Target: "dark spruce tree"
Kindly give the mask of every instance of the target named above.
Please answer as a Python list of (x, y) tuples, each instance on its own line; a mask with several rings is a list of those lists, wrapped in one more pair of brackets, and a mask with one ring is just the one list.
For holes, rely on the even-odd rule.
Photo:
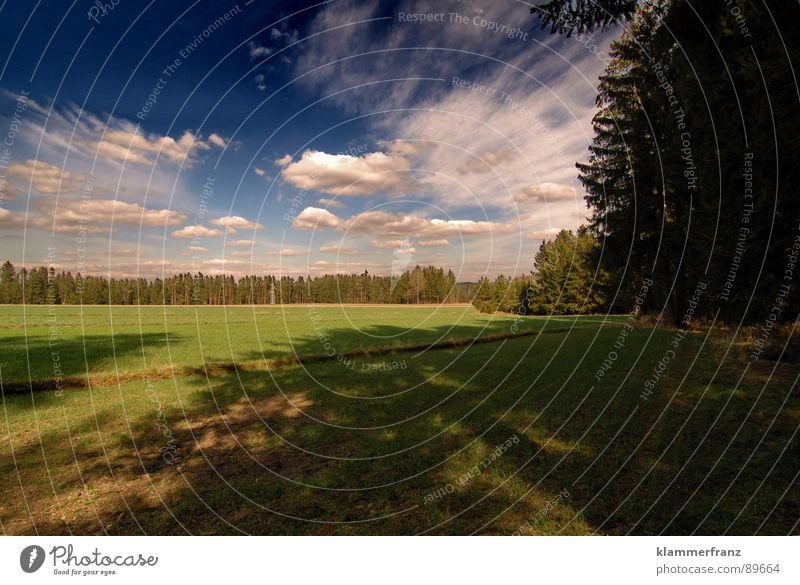
[(636, 8), (636, 0), (551, 0), (551, 2), (531, 7), (531, 13), (539, 16), (542, 22), (542, 28), (550, 27), (550, 32), (564, 34), (569, 36), (575, 32), (581, 33), (598, 29), (602, 30), (611, 25), (631, 18)]

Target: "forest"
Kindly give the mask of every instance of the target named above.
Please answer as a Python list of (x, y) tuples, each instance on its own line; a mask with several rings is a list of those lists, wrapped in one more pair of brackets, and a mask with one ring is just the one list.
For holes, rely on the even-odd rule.
[(232, 275), (179, 274), (163, 278), (112, 278), (61, 271), (45, 266), (17, 269), (9, 260), (0, 267), (0, 304), (67, 305), (81, 304), (90, 305), (230, 305), (284, 303), (383, 303), (416, 304), (470, 302), (470, 286), (457, 285), (454, 273), (441, 268), (417, 266), (395, 277), (370, 275), (366, 270), (361, 274), (328, 274), (320, 276), (244, 276), (237, 278)]

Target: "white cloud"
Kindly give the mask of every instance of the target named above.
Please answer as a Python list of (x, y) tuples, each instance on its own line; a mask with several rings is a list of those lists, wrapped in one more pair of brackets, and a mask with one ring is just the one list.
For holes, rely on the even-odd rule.
[(208, 140), (211, 144), (220, 148), (224, 148), (228, 145), (230, 141), (215, 133), (209, 134)]
[(274, 161), (274, 164), (278, 166), (285, 166), (291, 163), (292, 161), (292, 155), (288, 154), (287, 154), (282, 157)]
[(288, 248), (284, 248), (279, 251), (279, 255), (285, 257), (289, 257), (302, 256), (307, 253), (304, 251)]
[(188, 247), (189, 251), (197, 253), (210, 251), (206, 248), (201, 246), (192, 245)]
[(254, 166), (254, 171), (257, 175), (261, 177), (265, 177), (266, 176), (266, 172), (263, 168), (255, 167)]
[[(26, 182), (25, 193), (33, 177), (33, 189), (44, 194), (55, 193), (57, 176), (63, 167), (64, 173), (60, 192), (61, 196), (87, 192), (93, 198), (115, 199), (138, 203), (169, 200), (171, 208), (196, 207), (196, 191), (190, 184), (189, 173), (176, 173), (176, 163), (186, 157), (184, 168), (200, 161), (196, 154), (216, 147), (201, 140), (190, 143), (187, 136), (178, 141), (156, 134), (144, 134), (129, 122), (118, 118), (101, 117), (72, 105), (59, 108), (41, 105), (28, 99), (28, 110), (25, 117), (25, 132), (18, 135), (15, 152), (24, 155), (14, 165), (15, 177), (9, 178), (16, 188), (20, 181)], [(165, 149), (155, 163), (160, 145)], [(36, 152), (35, 174), (31, 160)], [(119, 164), (127, 158), (128, 164)]]
[(270, 35), (273, 40), (278, 41), (283, 40), (287, 46), (288, 45), (293, 44), (298, 41), (299, 37), (299, 32), (294, 29), (280, 30), (276, 28), (271, 28)]
[(34, 190), (40, 194), (75, 193), (81, 191), (81, 184), (86, 182), (87, 176), (83, 174), (69, 171), (64, 168), (41, 161), (29, 159), (22, 163), (13, 163), (8, 166), (7, 173), (8, 177), (13, 178), (24, 183), (26, 187), (30, 184)]
[(255, 246), (255, 240), (249, 239), (241, 239), (237, 240), (230, 240), (226, 242), (226, 246), (233, 247)]
[(304, 152), (300, 160), (285, 167), (282, 172), (282, 176), (286, 182), (303, 189), (311, 189), (344, 196), (372, 195), (384, 191), (393, 194), (405, 193), (419, 186), (410, 173), (412, 165), (408, 159), (400, 155), (377, 152), (358, 157), (345, 154), (329, 154), (321, 151), (309, 150)]
[(145, 133), (137, 124), (122, 118), (108, 117), (104, 119), (88, 111), (71, 105), (63, 109), (49, 109), (32, 100), (28, 100), (30, 114), (26, 120), (32, 135), (40, 135), (47, 145), (62, 151), (68, 151), (70, 156), (87, 155), (92, 159), (96, 155), (103, 160), (140, 164), (152, 164), (157, 158), (171, 163), (193, 164), (199, 151), (209, 150), (214, 144), (201, 138), (189, 130), (184, 131), (178, 139), (156, 133)]
[(29, 113), (26, 119), (29, 141), (38, 149), (38, 136), (42, 137), (42, 145), (61, 153), (60, 161), (66, 153), (70, 159), (70, 171), (76, 156), (93, 161), (96, 156), (103, 160), (116, 163), (124, 162), (131, 164), (153, 164), (157, 157), (162, 161), (192, 165), (198, 152), (208, 150), (217, 144), (204, 140), (189, 130), (184, 131), (178, 139), (153, 132), (147, 134), (136, 124), (123, 118), (101, 117), (75, 106), (58, 109), (45, 107), (32, 100), (28, 100)]
[[(38, 200), (27, 214), (27, 228), (48, 228), (57, 233), (76, 233), (95, 234), (108, 233), (113, 226), (117, 227), (125, 225), (134, 226), (164, 227), (177, 225), (186, 220), (186, 214), (166, 209), (147, 209), (138, 204), (106, 199), (90, 199), (85, 201), (63, 198), (55, 206), (51, 201)], [(9, 210), (5, 208), (0, 208), (0, 227), (7, 229), (20, 229), (26, 225), (26, 214)]]
[(460, 172), (467, 174), (483, 174), (491, 171), (495, 167), (513, 159), (513, 150), (509, 148), (503, 148), (493, 152), (486, 152), (482, 155), (477, 157), (471, 157), (463, 164), (456, 169)]
[[(591, 120), (595, 112), (596, 82), (605, 64), (578, 42), (556, 35), (543, 37), (543, 45), (514, 41), (481, 27), (447, 22), (432, 27), (397, 22), (378, 25), (347, 26), (382, 14), (377, 4), (343, 0), (320, 11), (308, 28), (311, 35), (337, 26), (336, 36), (321, 35), (303, 42), (308, 49), (298, 56), (296, 75), (321, 68), (300, 82), (322, 97), (372, 81), (377, 67), (393, 79), (407, 80), (343, 93), (338, 98), (340, 105), (355, 116), (381, 110), (381, 117), (370, 118), (373, 132), (381, 136), (399, 138), (389, 151), (412, 157), (418, 177), (424, 177), (424, 189), (414, 193), (451, 212), (484, 208), (489, 217), (511, 218), (518, 212), (514, 194), (533, 183), (567, 184), (576, 177), (575, 161), (584, 160), (591, 137)], [(485, 19), (533, 32), (534, 25), (527, 11), (509, 11), (501, 2), (463, 7)], [(418, 79), (420, 58), (398, 47), (422, 47), (434, 44), (447, 52), (447, 58), (425, 60), (425, 77), (443, 79), (442, 83)], [(440, 12), (434, 1), (401, 2), (396, 11)], [(553, 224), (574, 227), (566, 205), (547, 211)], [(470, 91), (453, 83), (454, 76), (485, 85), (492, 93)], [(593, 41), (602, 52), (620, 29), (597, 33)], [(424, 150), (413, 148), (423, 139), (439, 146)], [(490, 55), (504, 64), (501, 68), (476, 55)], [(363, 56), (356, 60), (341, 58), (351, 56), (355, 46)]]
[(226, 227), (229, 232), (235, 233), (235, 229), (245, 229), (260, 230), (264, 227), (260, 224), (239, 216), (225, 216), (211, 221), (212, 224), (217, 226)]
[(313, 207), (307, 207), (295, 218), (293, 225), (296, 229), (309, 230), (326, 227), (354, 233), (379, 234), (383, 236), (404, 238), (410, 236), (423, 237), (429, 239), (445, 238), (449, 236), (458, 236), (465, 237), (509, 232), (514, 229), (512, 224), (487, 221), (427, 219), (419, 216), (398, 214), (378, 211), (369, 211), (357, 214), (345, 220), (324, 209)]
[(223, 232), (221, 230), (199, 225), (191, 225), (172, 232), (173, 237), (185, 239), (192, 239), (196, 237), (212, 237), (221, 236)]
[(265, 46), (260, 45), (253, 41), (250, 41), (249, 45), (249, 55), (251, 60), (261, 59), (259, 58), (267, 57), (273, 53), (273, 49)]
[(327, 253), (342, 255), (359, 255), (360, 253), (358, 249), (354, 248), (349, 248), (343, 247), (339, 245), (324, 245), (319, 248), (320, 252)]
[(416, 248), (412, 246), (407, 247), (399, 248), (394, 250), (395, 256), (399, 257), (403, 255), (409, 255), (413, 254), (417, 252)]
[(455, 235), (463, 237), (470, 236), (487, 235), (510, 231), (511, 225), (488, 221), (427, 219), (418, 216), (397, 214), (377, 211), (368, 211), (356, 215), (341, 223), (340, 227), (355, 233), (367, 233), (380, 234), (386, 236), (415, 236), (433, 239)]
[(371, 242), (372, 248), (385, 249), (392, 249), (410, 245), (408, 239), (401, 240), (397, 239), (395, 240), (375, 240)]
[(129, 163), (152, 164), (156, 156), (174, 163), (180, 163), (191, 164), (195, 162), (194, 156), (197, 151), (210, 149), (210, 143), (203, 140), (187, 129), (177, 140), (169, 136), (164, 136), (153, 133), (146, 134), (128, 121), (115, 122), (115, 127), (107, 126), (101, 141), (89, 146), (94, 148), (99, 155), (107, 158)]
[(423, 247), (428, 247), (449, 246), (450, 242), (446, 239), (436, 239), (434, 240), (426, 240), (418, 241), (417, 244)]
[(339, 218), (332, 213), (324, 209), (313, 207), (307, 207), (294, 219), (292, 224), (294, 228), (305, 230), (313, 230), (318, 228), (335, 227), (339, 226), (340, 222)]
[[(13, 212), (5, 207), (0, 207), (0, 229), (17, 230), (24, 228), (26, 224), (26, 214), (18, 212)], [(36, 217), (29, 217), (27, 224), (30, 227), (44, 227), (47, 223), (44, 218)]]
[(186, 220), (186, 214), (168, 209), (158, 209), (146, 208), (138, 204), (118, 200), (98, 199), (79, 200), (62, 198), (56, 206), (48, 201), (39, 201), (31, 212), (31, 217), (39, 217), (43, 221), (36, 225), (52, 225), (54, 230), (59, 233), (75, 233), (82, 232), (95, 234), (108, 232), (112, 226), (128, 225), (133, 226), (165, 227), (178, 225)]

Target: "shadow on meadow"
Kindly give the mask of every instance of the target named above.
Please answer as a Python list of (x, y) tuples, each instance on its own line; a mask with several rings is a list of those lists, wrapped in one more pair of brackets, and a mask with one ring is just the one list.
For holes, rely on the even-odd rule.
[[(104, 440), (102, 449), (92, 437), (113, 420), (111, 412), (70, 427), (74, 454), (58, 451), (48, 469), (64, 502), (43, 512), (33, 524), (17, 518), (13, 526), (1, 515), (6, 531), (51, 533), (102, 533), (417, 534), (510, 534), (521, 529), (534, 533), (680, 534), (730, 532), (736, 534), (797, 532), (797, 500), (785, 495), (800, 468), (796, 455), (784, 447), (799, 421), (795, 393), (792, 407), (779, 411), (787, 390), (779, 385), (761, 399), (751, 391), (732, 395), (721, 382), (703, 395), (706, 379), (680, 380), (690, 363), (676, 365), (652, 399), (642, 402), (638, 390), (669, 342), (669, 335), (657, 331), (639, 368), (633, 368), (638, 352), (626, 352), (601, 385), (589, 383), (617, 332), (586, 329), (568, 335), (544, 335), (423, 352), (385, 353), (257, 371), (199, 372), (159, 395), (168, 433), (150, 416), (129, 421), (129, 431)], [(22, 485), (41, 485), (42, 445), (32, 444), (16, 455)], [(41, 437), (48, 457), (63, 443), (63, 431)], [(296, 341), (298, 355), (317, 355), (318, 337)], [(631, 347), (643, 346), (650, 331), (641, 329), (630, 338)], [(511, 439), (511, 444), (486, 466), (480, 462)], [(387, 336), (400, 332), (400, 328), (374, 327), (373, 334)], [(77, 471), (88, 488), (74, 496)], [(761, 412), (781, 414), (773, 421)], [(685, 342), (698, 350), (698, 339)], [(712, 361), (715, 351), (700, 357)]]
[[(0, 360), (4, 392), (11, 393), (58, 389), (64, 387), (84, 387), (88, 375), (97, 379), (96, 372), (102, 370), (106, 385), (115, 383), (118, 377), (124, 379), (129, 373), (115, 371), (114, 360), (122, 360), (132, 355), (142, 354), (143, 348), (166, 347), (168, 343), (167, 336), (162, 333), (122, 333), (116, 332), (112, 335), (86, 335), (72, 339), (68, 342), (62, 339), (51, 344), (46, 335), (32, 336), (14, 336), (2, 338), (2, 356)], [(169, 335), (169, 342), (180, 342), (181, 336)]]

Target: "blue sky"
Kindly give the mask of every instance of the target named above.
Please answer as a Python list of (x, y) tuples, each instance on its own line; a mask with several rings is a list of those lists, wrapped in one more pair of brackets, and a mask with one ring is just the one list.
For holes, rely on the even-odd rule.
[(3, 258), (28, 265), (45, 263), (71, 271), (119, 276), (154, 276), (179, 272), (311, 274), (346, 272), (389, 274), (420, 263), (451, 267), (461, 280), (529, 272), (540, 241), (562, 228), (576, 228), (587, 214), (573, 163), (586, 158), (598, 78), (606, 65), (608, 44), (620, 28), (592, 38), (551, 36), (541, 30), (524, 2), (268, 2), (118, 2), (3, 4), (0, 20), (0, 168), (0, 240)]

